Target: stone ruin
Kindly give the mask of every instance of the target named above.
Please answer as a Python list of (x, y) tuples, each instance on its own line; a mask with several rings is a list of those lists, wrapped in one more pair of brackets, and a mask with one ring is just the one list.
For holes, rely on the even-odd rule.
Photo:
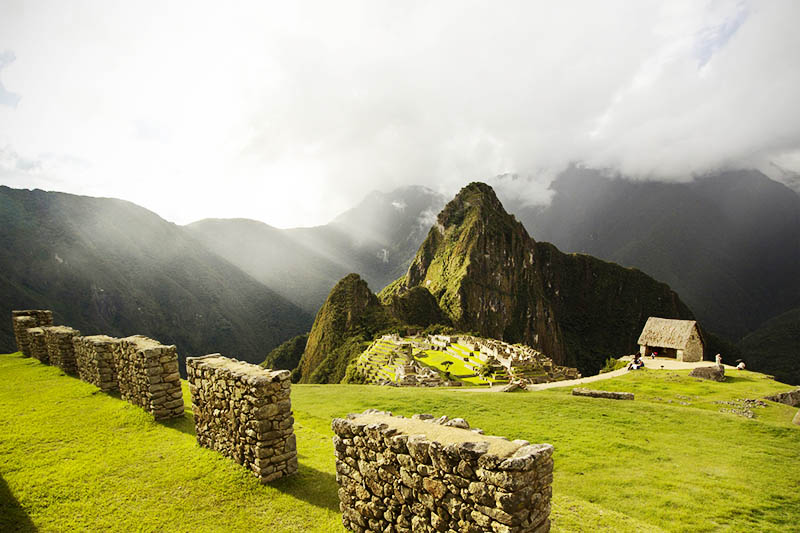
[(297, 471), (298, 465), (290, 396), (290, 372), (285, 370), (274, 371), (216, 354), (187, 358), (187, 370), (198, 443), (202, 446), (219, 452), (252, 470), (263, 484)]
[(415, 415), (410, 419), (368, 409), (363, 414), (334, 419), (332, 423), (340, 504), (344, 527), (355, 532), (380, 531), (413, 532), (454, 531), (477, 532), (491, 531), (507, 533), (530, 532), (540, 533), (550, 531), (549, 521), (553, 465), (552, 446), (485, 436), (478, 430), (471, 430), (463, 419), (434, 418), (429, 415)]
[(613, 391), (596, 390), (578, 387), (571, 390), (573, 396), (582, 396), (595, 398), (599, 398), (621, 400), (634, 400), (634, 393)]
[(119, 339), (114, 338), (104, 335), (94, 335), (96, 336), (74, 337), (73, 342), (79, 378), (96, 386), (103, 392), (118, 391), (117, 372), (114, 360), (114, 347), (119, 343)]
[(12, 310), (12, 325), (18, 350), (26, 357), (31, 357), (32, 355), (29, 345), (29, 338), (28, 329), (44, 326), (53, 326), (52, 312), (48, 310)]
[(45, 364), (49, 364), (49, 355), (46, 342), (44, 330), (40, 327), (35, 327), (33, 328), (28, 328), (27, 331), (30, 354), (30, 356)]
[(122, 399), (141, 407), (152, 414), (158, 420), (184, 416), (184, 405), (178, 368), (178, 357), (175, 345), (164, 346), (155, 340), (139, 335), (119, 339), (113, 348), (114, 364), (117, 370), (117, 382)]
[(81, 335), (80, 331), (67, 326), (47, 326), (42, 328), (50, 364), (57, 366), (66, 374), (77, 375), (77, 364), (74, 350), (73, 339)]

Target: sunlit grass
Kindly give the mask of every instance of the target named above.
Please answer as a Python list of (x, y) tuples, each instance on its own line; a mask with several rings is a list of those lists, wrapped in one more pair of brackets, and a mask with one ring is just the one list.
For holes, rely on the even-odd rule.
[(40, 362), (15, 355), (0, 356), (0, 531), (38, 528), (43, 531), (341, 531), (330, 426), (331, 418), (372, 407), (407, 415), (420, 412), (464, 418), (489, 433), (555, 445), (553, 531), (792, 531), (800, 521), (800, 429), (789, 423), (796, 409), (774, 403), (758, 411), (756, 420), (719, 412), (718, 401), (757, 396), (790, 388), (750, 372), (734, 374), (728, 383), (699, 382), (682, 372), (646, 371), (592, 384), (592, 388), (635, 391), (635, 402), (572, 397), (569, 387), (517, 394), (349, 385), (294, 385), (292, 395), (301, 471), (295, 476), (263, 487), (239, 465), (195, 443), (191, 413), (172, 423), (156, 423), (143, 411)]

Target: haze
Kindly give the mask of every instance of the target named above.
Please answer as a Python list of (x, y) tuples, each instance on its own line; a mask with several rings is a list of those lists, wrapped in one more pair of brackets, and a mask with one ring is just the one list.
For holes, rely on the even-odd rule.
[(725, 168), (756, 167), (781, 180), (800, 170), (800, 31), (800, 3), (795, 1), (577, 2), (261, 2), (247, 3), (155, 2), (5, 2), (0, 5), (0, 183), (19, 188), (39, 188), (131, 200), (179, 224), (207, 217), (248, 217), (280, 227), (324, 224), (374, 189), (387, 191), (402, 185), (425, 185), (449, 196), (468, 181), (513, 173), (522, 179), (495, 181), (503, 194), (517, 196), (532, 204), (548, 202), (551, 179), (571, 163), (600, 168), (641, 179), (679, 180)]

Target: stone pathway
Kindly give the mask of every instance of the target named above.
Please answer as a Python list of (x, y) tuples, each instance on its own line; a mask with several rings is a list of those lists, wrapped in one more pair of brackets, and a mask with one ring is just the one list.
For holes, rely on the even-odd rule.
[[(615, 371), (576, 379), (529, 385), (526, 388), (527, 391), (535, 391), (553, 388), (574, 386), (609, 379), (620, 376), (630, 371), (624, 368)], [(714, 365), (714, 361), (684, 362), (669, 358), (658, 357), (654, 360), (649, 358), (645, 358), (645, 368), (651, 370), (674, 370), (691, 369), (704, 366), (710, 366)], [(495, 386), (493, 387), (479, 388), (475, 387), (453, 388), (448, 390), (459, 390), (467, 392), (499, 392), (502, 386)], [(723, 365), (727, 371), (735, 370), (735, 367), (730, 365)], [(619, 359), (626, 361), (631, 360), (630, 355)]]

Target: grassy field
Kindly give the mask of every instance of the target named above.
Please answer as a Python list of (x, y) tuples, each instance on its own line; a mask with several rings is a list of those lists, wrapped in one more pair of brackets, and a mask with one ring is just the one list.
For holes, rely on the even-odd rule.
[(788, 387), (749, 372), (736, 373), (727, 383), (700, 382), (679, 371), (643, 371), (592, 384), (593, 388), (634, 391), (638, 398), (632, 402), (573, 397), (566, 388), (510, 394), (347, 385), (293, 385), (300, 473), (263, 487), (239, 465), (195, 444), (191, 414), (170, 423), (156, 423), (143, 411), (40, 362), (17, 355), (0, 355), (0, 531), (321, 531), (341, 531), (330, 429), (331, 418), (374, 407), (408, 415), (419, 412), (463, 417), (485, 432), (555, 445), (553, 531), (796, 531), (800, 516), (800, 429), (789, 423), (796, 409), (776, 404), (754, 409), (755, 420), (718, 411), (730, 405), (713, 402), (752, 398)]

